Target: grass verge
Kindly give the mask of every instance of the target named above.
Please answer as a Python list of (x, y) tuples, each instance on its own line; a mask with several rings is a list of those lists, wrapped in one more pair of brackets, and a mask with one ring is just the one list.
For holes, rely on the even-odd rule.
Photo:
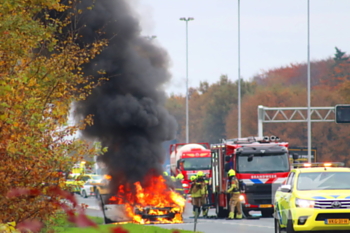
[[(69, 228), (65, 229), (64, 233), (112, 233), (111, 229), (113, 228), (120, 227), (125, 230), (126, 230), (130, 233), (172, 233), (176, 230), (180, 233), (193, 233), (193, 231), (179, 230), (175, 228), (170, 230), (171, 229), (166, 229), (154, 226), (145, 225), (133, 224), (124, 224), (122, 225), (99, 225), (99, 229), (93, 228)], [(122, 233), (122, 231), (119, 232)]]
[[(102, 217), (88, 217), (92, 220), (97, 224), (98, 224), (98, 228), (94, 228), (90, 227), (86, 228), (79, 228), (74, 225), (66, 220), (67, 217), (65, 213), (57, 213), (49, 222), (45, 224), (46, 226), (40, 233), (112, 233), (111, 229), (119, 226), (123, 229), (128, 231), (128, 233), (172, 233), (176, 230), (180, 233), (193, 233), (193, 231), (182, 230), (176, 229), (176, 225), (174, 225), (174, 229), (166, 229), (159, 227), (147, 225), (131, 224), (125, 224), (117, 225), (111, 224), (105, 225)], [(122, 230), (120, 233), (124, 233)]]

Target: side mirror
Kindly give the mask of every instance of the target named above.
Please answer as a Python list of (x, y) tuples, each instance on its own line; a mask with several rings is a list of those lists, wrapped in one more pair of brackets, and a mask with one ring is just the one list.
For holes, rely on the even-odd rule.
[(181, 159), (177, 161), (177, 168), (179, 169), (180, 168), (180, 164), (183, 163), (183, 160)]
[(231, 156), (225, 156), (225, 162), (229, 162), (231, 158)]
[(253, 160), (254, 156), (252, 153), (251, 155), (249, 155), (247, 160), (249, 161), (247, 162), (251, 162)]
[(299, 159), (299, 155), (295, 153), (292, 154), (293, 160), (295, 160)]
[(281, 191), (284, 192), (291, 192), (291, 185), (282, 185), (280, 188)]

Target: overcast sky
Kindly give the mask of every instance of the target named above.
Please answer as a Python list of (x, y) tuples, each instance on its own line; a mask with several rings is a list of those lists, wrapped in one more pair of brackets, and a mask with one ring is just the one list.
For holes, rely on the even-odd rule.
[[(155, 35), (154, 43), (157, 43), (168, 52), (172, 63), (171, 71), (173, 78), (166, 88), (167, 93), (184, 94), (186, 89), (185, 83), (186, 77), (186, 23), (178, 19), (182, 17), (193, 17), (194, 21), (188, 22), (189, 68), (189, 87), (198, 87), (200, 81), (217, 82), (221, 74), (227, 74), (232, 81), (238, 80), (238, 0), (132, 0), (137, 2), (137, 10), (141, 16), (142, 34), (146, 36)], [(288, 65), (292, 63), (298, 63), (307, 62), (307, 0), (241, 0), (240, 13), (241, 31), (241, 77), (246, 80), (250, 80), (254, 75), (270, 69)], [(310, 52), (311, 60), (325, 59), (334, 55), (335, 46), (350, 54), (350, 0), (310, 0)]]

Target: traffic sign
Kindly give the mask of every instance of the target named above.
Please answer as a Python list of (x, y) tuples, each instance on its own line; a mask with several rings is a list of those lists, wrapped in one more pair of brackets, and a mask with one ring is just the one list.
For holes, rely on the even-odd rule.
[(350, 123), (350, 104), (340, 104), (335, 106), (335, 119), (336, 123)]

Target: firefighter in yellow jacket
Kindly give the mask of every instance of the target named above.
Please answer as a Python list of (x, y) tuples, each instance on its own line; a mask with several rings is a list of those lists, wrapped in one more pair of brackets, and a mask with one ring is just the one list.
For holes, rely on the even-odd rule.
[(198, 178), (197, 176), (194, 178), (191, 177), (192, 183), (189, 193), (191, 194), (193, 209), (193, 214), (196, 218), (196, 213), (198, 218), (199, 214), (200, 215), (202, 203), (203, 201), (203, 192), (202, 183), (200, 182), (198, 182)]
[(185, 197), (184, 189), (182, 183), (182, 182), (184, 178), (183, 174), (179, 173), (181, 174), (178, 174), (175, 178), (175, 191), (181, 195)]
[(200, 183), (202, 188), (202, 200), (201, 205), (203, 216), (203, 217), (207, 217), (208, 213), (208, 209), (206, 205), (207, 204), (208, 190), (207, 185), (208, 187), (208, 182), (205, 177), (205, 174), (201, 171), (200, 170), (197, 174), (197, 183)]
[(240, 197), (240, 192), (238, 179), (236, 177), (236, 172), (232, 169), (228, 171), (228, 175), (230, 183), (229, 189), (227, 191), (230, 195), (231, 196), (229, 201), (230, 209), (228, 219), (234, 219), (234, 214), (235, 210), (237, 211), (236, 215), (236, 219), (242, 219), (242, 212), (241, 205), (239, 197)]

